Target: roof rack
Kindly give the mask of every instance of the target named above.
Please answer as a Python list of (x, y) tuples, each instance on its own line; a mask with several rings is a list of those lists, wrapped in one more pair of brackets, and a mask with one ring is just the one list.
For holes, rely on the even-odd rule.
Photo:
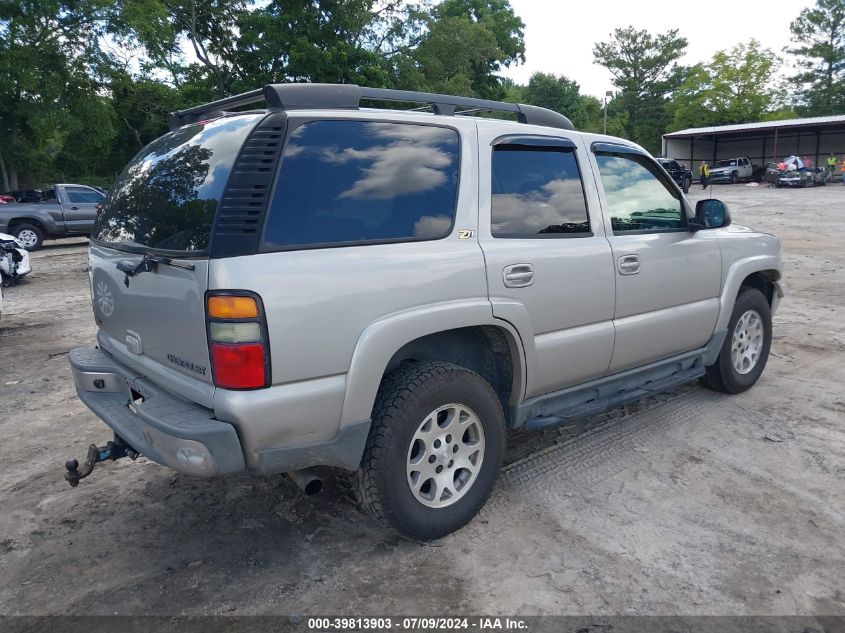
[(481, 99), (422, 92), (365, 87), (349, 84), (290, 83), (286, 84), (269, 84), (262, 88), (170, 113), (168, 119), (170, 129), (174, 130), (184, 125), (223, 114), (226, 108), (233, 108), (264, 101), (270, 110), (323, 109), (359, 109), (361, 100), (418, 103), (431, 107), (436, 115), (464, 115), (482, 111), (507, 112), (516, 114), (521, 123), (532, 124), (574, 131), (574, 126), (568, 118), (561, 114), (542, 107)]

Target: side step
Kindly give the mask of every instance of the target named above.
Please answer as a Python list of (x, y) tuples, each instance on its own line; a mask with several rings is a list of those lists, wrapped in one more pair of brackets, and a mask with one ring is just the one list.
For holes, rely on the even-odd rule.
[(637, 374), (603, 379), (593, 386), (589, 386), (556, 396), (552, 395), (545, 399), (536, 414), (526, 418), (525, 427), (532, 430), (548, 430), (570, 423), (579, 418), (596, 415), (611, 409), (642, 398), (650, 394), (660, 392), (694, 380), (705, 374), (705, 368), (699, 359), (694, 359), (667, 375), (663, 366), (659, 378), (657, 372), (647, 371)]

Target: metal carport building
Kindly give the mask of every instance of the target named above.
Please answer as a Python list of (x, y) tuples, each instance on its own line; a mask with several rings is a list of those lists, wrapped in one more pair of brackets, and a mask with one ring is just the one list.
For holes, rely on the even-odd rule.
[(712, 165), (718, 160), (747, 156), (755, 166), (778, 161), (792, 154), (810, 158), (815, 166), (824, 166), (826, 158), (832, 151), (841, 162), (845, 156), (845, 114), (830, 116), (687, 129), (665, 134), (662, 141), (663, 156), (682, 162), (697, 176), (699, 162), (706, 161)]

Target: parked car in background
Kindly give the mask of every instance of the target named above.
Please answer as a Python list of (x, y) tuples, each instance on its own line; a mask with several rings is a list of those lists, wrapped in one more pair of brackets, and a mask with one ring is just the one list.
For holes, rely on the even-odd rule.
[(0, 232), (9, 233), (19, 240), (27, 250), (33, 251), (41, 247), (45, 238), (57, 238), (76, 235), (86, 236), (90, 234), (99, 209), (106, 197), (101, 191), (89, 186), (72, 184), (58, 184), (39, 193), (39, 200), (35, 202), (21, 202), (0, 207)]
[[(144, 148), (124, 170), (95, 225), (88, 258), (97, 343), (69, 352), (77, 394), (116, 434), (105, 448), (90, 446), (86, 465), (69, 459), (64, 477), (74, 486), (100, 461), (144, 454), (160, 464), (194, 476), (288, 473), (305, 492), (320, 490), (320, 475), (312, 465), (353, 469), (361, 505), (378, 520), (415, 539), (438, 538), (466, 524), (486, 502), (503, 460), (507, 428), (550, 429), (700, 377), (712, 389), (735, 394), (751, 388), (764, 371), (772, 334), (771, 316), (780, 301), (781, 245), (775, 236), (732, 225), (727, 205), (712, 198), (691, 205), (678, 186), (643, 148), (626, 140), (576, 131), (566, 116), (536, 106), (349, 85), (279, 84), (169, 115), (171, 131)], [(361, 100), (418, 102), (435, 112), (358, 108)], [(517, 114), (521, 122), (469, 116), (478, 109)], [(229, 113), (220, 110), (266, 100), (268, 109)]]
[(742, 180), (751, 180), (754, 172), (754, 168), (748, 157), (742, 157), (716, 161), (716, 165), (711, 167), (709, 176), (710, 182), (725, 182), (736, 183)]
[(780, 172), (775, 183), (776, 187), (802, 187), (812, 186), (814, 183), (812, 173), (803, 169), (801, 170), (785, 170)]
[(672, 178), (681, 188), (684, 193), (688, 193), (692, 180), (692, 174), (690, 170), (680, 163), (675, 160), (667, 158), (656, 158), (657, 162), (663, 167)]
[(10, 195), (4, 194), (0, 194), (0, 204), (11, 204), (16, 203), (16, 201), (14, 197)]
[(6, 286), (14, 284), (22, 277), (31, 272), (31, 268), (28, 253), (20, 242), (11, 235), (0, 233), (0, 285)]
[(781, 172), (781, 170), (776, 162), (768, 162), (764, 167), (764, 174), (763, 178), (768, 184), (772, 185), (776, 184)]

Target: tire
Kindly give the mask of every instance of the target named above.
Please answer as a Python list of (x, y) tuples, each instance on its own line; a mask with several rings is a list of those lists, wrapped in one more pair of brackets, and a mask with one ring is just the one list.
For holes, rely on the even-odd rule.
[(24, 247), (27, 251), (35, 251), (41, 248), (43, 243), (43, 234), (40, 228), (31, 224), (18, 224), (13, 230), (13, 236), (23, 243)]
[[(734, 306), (728, 327), (728, 332), (716, 362), (708, 368), (702, 381), (705, 386), (724, 393), (737, 394), (745, 391), (755, 384), (764, 370), (769, 354), (772, 335), (771, 310), (768, 302), (765, 297), (759, 290), (745, 287), (741, 289)], [(742, 373), (735, 363), (733, 353), (735, 345), (744, 346), (751, 354), (757, 348), (755, 359), (744, 364), (750, 366)], [(739, 320), (750, 313), (755, 313), (751, 319), (738, 328)], [(758, 319), (759, 331), (754, 324), (754, 316)], [(756, 332), (761, 337), (758, 342), (754, 343)], [(741, 359), (741, 354), (736, 355)]]
[(691, 178), (687, 177), (685, 177), (683, 181), (682, 188), (683, 193), (686, 194), (688, 193), (691, 185)]
[[(414, 364), (391, 373), (382, 382), (374, 406), (372, 426), (355, 482), (362, 507), (377, 521), (411, 539), (427, 540), (440, 538), (462, 527), (472, 519), (484, 504), (491, 492), (503, 459), (505, 443), (505, 418), (498, 398), (489, 383), (473, 371), (448, 363), (427, 361)], [(465, 420), (460, 440), (447, 432), (456, 419)], [(454, 491), (435, 482), (437, 468), (447, 475), (440, 482), (451, 480)], [(458, 489), (453, 482), (463, 480), (465, 486)], [(453, 460), (452, 455), (466, 456), (461, 460)], [(463, 462), (470, 468), (454, 467)], [(413, 464), (419, 465), (420, 470), (415, 472)]]
[(730, 178), (730, 183), (733, 184), (737, 184), (738, 182), (738, 176), (737, 172), (732, 172)]

